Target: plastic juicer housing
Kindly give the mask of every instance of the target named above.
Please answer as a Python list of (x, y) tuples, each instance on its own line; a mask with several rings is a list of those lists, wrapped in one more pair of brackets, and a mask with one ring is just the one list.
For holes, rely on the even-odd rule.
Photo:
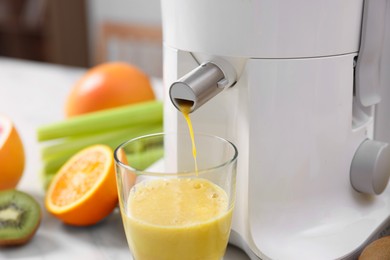
[(337, 0), (258, 0), (254, 1), (222, 0), (161, 0), (164, 39), (165, 131), (186, 131), (187, 126), (181, 114), (169, 100), (169, 86), (204, 62), (228, 62), (235, 70), (235, 81), (191, 113), (195, 131), (215, 134), (231, 140), (238, 148), (237, 195), (230, 242), (242, 248), (253, 259), (355, 259), (367, 243), (380, 236), (387, 234), (390, 229), (390, 188), (386, 188), (390, 166), (389, 142), (390, 124), (386, 116), (390, 109), (389, 63), (381, 57), (390, 57), (389, 47), (390, 7), (389, 1)]

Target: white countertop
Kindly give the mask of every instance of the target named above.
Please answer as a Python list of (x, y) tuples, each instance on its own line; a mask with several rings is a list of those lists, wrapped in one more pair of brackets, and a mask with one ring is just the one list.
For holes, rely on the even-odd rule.
[[(28, 259), (34, 260), (53, 259), (57, 260), (64, 259), (79, 260), (83, 259), (106, 260), (127, 260), (131, 257), (128, 248), (119, 212), (117, 210), (99, 224), (89, 227), (73, 227), (63, 224), (57, 219), (48, 214), (43, 205), (44, 194), (39, 175), (41, 164), (39, 152), (39, 145), (36, 139), (36, 128), (41, 125), (58, 121), (63, 119), (64, 103), (69, 90), (74, 83), (85, 71), (84, 69), (61, 66), (56, 65), (4, 58), (0, 57), (0, 113), (5, 114), (13, 120), (22, 139), (26, 155), (26, 164), (23, 176), (17, 188), (28, 193), (37, 199), (41, 205), (43, 215), (40, 227), (32, 240), (25, 246), (9, 248), (0, 248), (0, 259)], [(249, 259), (243, 252), (236, 248), (229, 246), (224, 260), (244, 260)]]

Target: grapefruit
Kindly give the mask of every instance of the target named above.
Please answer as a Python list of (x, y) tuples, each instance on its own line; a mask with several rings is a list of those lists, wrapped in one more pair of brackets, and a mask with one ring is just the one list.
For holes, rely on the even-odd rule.
[(24, 169), (25, 165), (25, 156), (24, 151), (23, 144), (15, 126), (13, 122), (7, 117), (3, 115), (0, 115), (0, 190), (15, 188), (19, 182), (23, 174)]

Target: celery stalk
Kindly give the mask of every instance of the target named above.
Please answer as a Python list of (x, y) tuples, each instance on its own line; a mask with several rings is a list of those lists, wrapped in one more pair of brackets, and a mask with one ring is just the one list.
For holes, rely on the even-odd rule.
[(100, 143), (106, 144), (111, 146), (118, 145), (125, 140), (146, 134), (158, 132), (162, 132), (162, 124), (144, 125), (139, 125), (134, 127), (100, 133), (87, 136), (79, 136), (71, 137), (60, 142), (56, 144), (44, 146), (41, 149), (41, 154), (43, 159), (51, 155), (65, 151), (72, 150), (70, 151), (75, 151), (85, 147), (89, 145)]
[(73, 154), (69, 153), (63, 153), (65, 154), (57, 155), (53, 156), (44, 161), (43, 162), (43, 166), (42, 170), (44, 174), (50, 173), (57, 172), (65, 162), (71, 158)]
[(45, 191), (47, 190), (49, 186), (51, 181), (55, 175), (55, 172), (47, 172), (41, 171), (40, 178), (42, 185), (42, 186)]
[(132, 168), (139, 170), (144, 170), (163, 157), (164, 151), (162, 147), (156, 147), (158, 148), (149, 149), (144, 151), (140, 153), (128, 154), (127, 159), (128, 163), (131, 164)]
[(66, 120), (42, 126), (37, 129), (37, 137), (38, 141), (44, 141), (71, 136), (75, 135), (90, 134), (139, 125), (140, 124), (147, 124), (160, 123), (162, 122), (163, 106), (161, 101), (149, 101), (116, 108), (99, 111), (74, 117)]
[(51, 172), (56, 171), (73, 155), (85, 147), (96, 144), (105, 144), (114, 149), (123, 142), (141, 135), (159, 132), (162, 132), (162, 124), (145, 125), (124, 129), (88, 136), (75, 137), (62, 140), (64, 141), (53, 145), (46, 146), (41, 149), (41, 156), (43, 160), (43, 168), (45, 172)]

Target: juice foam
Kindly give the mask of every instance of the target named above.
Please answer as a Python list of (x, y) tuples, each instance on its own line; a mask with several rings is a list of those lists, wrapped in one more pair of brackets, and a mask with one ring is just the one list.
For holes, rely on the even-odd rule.
[(229, 208), (227, 195), (221, 188), (207, 180), (201, 178), (187, 179), (161, 179), (137, 184), (130, 193), (127, 203), (127, 212), (124, 223), (128, 241), (133, 254), (136, 260), (185, 260), (219, 260), (223, 257), (229, 237), (232, 214), (232, 207)]

